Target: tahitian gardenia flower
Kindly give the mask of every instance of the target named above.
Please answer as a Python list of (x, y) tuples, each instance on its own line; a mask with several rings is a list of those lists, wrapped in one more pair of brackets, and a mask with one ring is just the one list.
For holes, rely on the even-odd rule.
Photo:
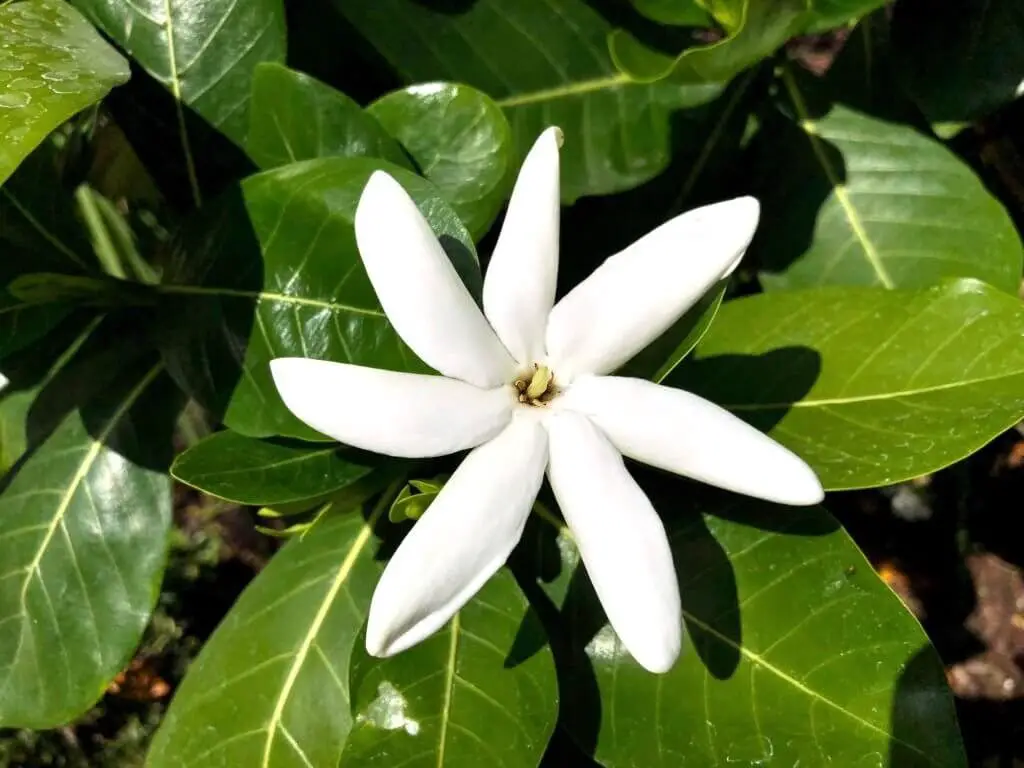
[(278, 358), (271, 363), (274, 381), (286, 406), (307, 425), (348, 445), (397, 457), (426, 458), (472, 449), (391, 558), (373, 594), (366, 635), (368, 653), (387, 657), (415, 645), (442, 627), (504, 563), (520, 538), (545, 472), (606, 615), (627, 651), (647, 670), (664, 673), (674, 664), (681, 646), (681, 606), (673, 560), (664, 528), (649, 500), (625, 467), (622, 456), (742, 494), (791, 505), (815, 504), (824, 496), (816, 475), (800, 458), (722, 408), (692, 394), (639, 379), (609, 375), (655, 339), (737, 265), (754, 234), (760, 209), (755, 199), (741, 198), (693, 210), (668, 221), (601, 265), (555, 305), (559, 234), (559, 129), (543, 132), (523, 163), (484, 282), (482, 313), (461, 281), (424, 217), (401, 186), (384, 172), (371, 176), (356, 208), (355, 231), (359, 252), (383, 309), (399, 336), (441, 376), (403, 373), (304, 358)]

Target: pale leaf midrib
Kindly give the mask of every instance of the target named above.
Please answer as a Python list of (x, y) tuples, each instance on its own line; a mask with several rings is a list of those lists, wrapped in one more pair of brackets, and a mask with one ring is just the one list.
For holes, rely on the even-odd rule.
[(159, 292), (167, 294), (206, 296), (252, 299), (258, 301), (272, 301), (301, 306), (305, 306), (337, 312), (346, 312), (374, 317), (385, 318), (385, 314), (381, 311), (321, 300), (264, 291), (234, 289), (191, 285), (178, 285), (169, 284), (158, 287)]
[(1024, 369), (1008, 373), (965, 380), (927, 387), (857, 396), (813, 399), (783, 402), (726, 404), (720, 406), (728, 410), (744, 412), (764, 410), (776, 410), (786, 408), (810, 408), (834, 405), (843, 405), (903, 398), (928, 394), (989, 383), (1024, 375)]
[(580, 81), (559, 86), (515, 94), (494, 101), (499, 107), (508, 108), (552, 101), (604, 90), (609, 90), (628, 85), (641, 85), (623, 74), (617, 73), (603, 77)]
[(457, 612), (453, 617), (449, 628), (450, 634), (449, 650), (445, 672), (445, 687), (438, 742), (437, 768), (443, 768), (445, 761), (447, 734), (451, 711), (460, 628), (460, 617)]

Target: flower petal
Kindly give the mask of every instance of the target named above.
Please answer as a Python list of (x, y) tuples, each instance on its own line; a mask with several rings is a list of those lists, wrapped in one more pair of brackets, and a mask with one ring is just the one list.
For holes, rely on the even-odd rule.
[(624, 645), (641, 666), (652, 672), (667, 672), (674, 663), (681, 647), (681, 610), (677, 579), (664, 527), (643, 491), (628, 473), (618, 452), (586, 417), (564, 410), (546, 421), (550, 438), (549, 479), (564, 517), (572, 531), (588, 574), (611, 624)]
[(420, 458), (444, 455), (476, 446), (496, 436), (510, 422), (515, 401), (510, 388), (481, 389), (457, 380), (438, 376), (403, 373), (304, 358), (279, 358), (271, 362), (272, 377), (284, 403), (295, 416), (314, 429), (335, 439), (358, 448), (398, 457)]
[(510, 353), (523, 365), (544, 357), (544, 336), (548, 315), (554, 302), (558, 267), (560, 198), (559, 175), (559, 149), (563, 139), (561, 129), (553, 127), (543, 132), (527, 155), (521, 168), (487, 272), (483, 290), (483, 303), (486, 316)]
[(813, 470), (795, 454), (724, 409), (691, 393), (633, 378), (585, 376), (577, 379), (562, 399), (564, 407), (588, 415), (623, 454), (638, 461), (735, 492), (784, 504), (809, 505), (819, 503), (823, 497), (822, 487)]
[(442, 627), (482, 586), (500, 568), (520, 538), (530, 510), (541, 483), (547, 458), (547, 435), (536, 419), (517, 418), (498, 436), (469, 454), (393, 555), (376, 588), (371, 603), (366, 634), (366, 651), (377, 657), (390, 656), (415, 645)]
[(388, 174), (378, 171), (371, 176), (360, 198), (355, 217), (355, 234), (362, 260), (384, 311), (396, 331), (421, 359), (441, 373), (484, 388), (511, 381), (516, 366), (460, 279), (429, 225), (405, 190)]
[(759, 205), (754, 198), (746, 197), (699, 208), (670, 220), (603, 263), (591, 275), (559, 301), (550, 314), (545, 346), (556, 374), (563, 383), (580, 374), (612, 372), (653, 341), (723, 277), (734, 269), (754, 234), (759, 216)]

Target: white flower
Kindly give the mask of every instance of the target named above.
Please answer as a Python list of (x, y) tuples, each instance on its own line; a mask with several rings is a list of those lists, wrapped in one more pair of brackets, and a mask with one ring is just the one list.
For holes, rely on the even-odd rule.
[(415, 645), (443, 626), (504, 563), (520, 538), (545, 472), (611, 625), (634, 658), (649, 671), (666, 672), (678, 657), (681, 641), (681, 610), (676, 575), (664, 528), (649, 500), (624, 467), (623, 456), (739, 493), (788, 504), (815, 504), (823, 491), (813, 471), (797, 456), (718, 406), (686, 392), (642, 380), (609, 375), (656, 338), (737, 265), (753, 236), (760, 209), (755, 199), (742, 198), (701, 208), (673, 218), (603, 264), (555, 305), (559, 233), (559, 129), (544, 131), (523, 163), (486, 276), (481, 313), (412, 200), (392, 177), (377, 171), (368, 182), (356, 210), (355, 231), (362, 260), (382, 306), (398, 335), (441, 376), (409, 374), (303, 358), (274, 359), (273, 378), (287, 407), (308, 426), (351, 446), (399, 457), (433, 457), (473, 448), (395, 553), (376, 587), (369, 613), (366, 641), (368, 653), (386, 657)]

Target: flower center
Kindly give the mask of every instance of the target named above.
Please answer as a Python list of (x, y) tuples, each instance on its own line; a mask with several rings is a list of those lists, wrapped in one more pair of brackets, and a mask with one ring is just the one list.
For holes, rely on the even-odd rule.
[(532, 370), (517, 378), (513, 383), (518, 395), (518, 402), (533, 406), (541, 406), (546, 404), (558, 394), (558, 389), (555, 384), (554, 376), (550, 368), (535, 363)]

